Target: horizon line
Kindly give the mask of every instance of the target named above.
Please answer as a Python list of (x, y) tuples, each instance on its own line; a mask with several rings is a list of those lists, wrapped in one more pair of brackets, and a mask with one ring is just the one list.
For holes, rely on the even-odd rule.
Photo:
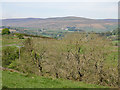
[(58, 18), (71, 17), (76, 17), (80, 18), (93, 19), (119, 19), (117, 18), (93, 18), (80, 16), (56, 16), (52, 17), (19, 17), (7, 18), (1, 18), (2, 20), (5, 19), (31, 19), (29, 18), (34, 19), (47, 19), (54, 18)]

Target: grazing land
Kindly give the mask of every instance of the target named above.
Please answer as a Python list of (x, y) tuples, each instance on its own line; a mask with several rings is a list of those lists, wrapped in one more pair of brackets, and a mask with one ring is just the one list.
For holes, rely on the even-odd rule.
[(2, 80), (3, 84), (2, 83), (4, 89), (5, 88), (107, 88), (109, 87), (102, 86), (91, 84), (87, 84), (83, 82), (78, 82), (69, 80), (59, 79), (45, 77), (41, 76), (31, 75), (26, 75), (14, 72), (6, 71), (2, 71), (3, 79), (2, 77), (3, 82)]

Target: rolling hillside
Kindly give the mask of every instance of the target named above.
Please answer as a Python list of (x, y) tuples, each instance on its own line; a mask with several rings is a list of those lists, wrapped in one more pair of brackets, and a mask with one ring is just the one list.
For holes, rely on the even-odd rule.
[(2, 22), (3, 26), (19, 27), (34, 28), (45, 29), (46, 31), (53, 30), (66, 30), (68, 26), (69, 27), (77, 27), (75, 28), (87, 31), (94, 31), (99, 32), (110, 31), (116, 28), (117, 24), (117, 19), (93, 19), (78, 17), (74, 17), (70, 16), (72, 17), (62, 17), (48, 18), (42, 19), (44, 18), (30, 18), (14, 19), (3, 19)]

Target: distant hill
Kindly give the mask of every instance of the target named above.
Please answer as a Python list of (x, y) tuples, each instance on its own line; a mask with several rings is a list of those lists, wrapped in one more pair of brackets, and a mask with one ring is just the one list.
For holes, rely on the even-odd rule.
[(99, 31), (101, 32), (106, 31), (110, 31), (116, 28), (117, 24), (117, 19), (92, 19), (80, 17), (56, 17), (54, 18), (44, 18), (46, 19), (42, 18), (27, 18), (17, 19), (19, 18), (15, 19), (3, 19), (2, 21), (2, 25), (5, 26), (20, 27), (38, 28), (42, 29), (51, 30), (64, 30), (68, 27), (77, 27), (75, 28), (80, 29), (88, 31)]

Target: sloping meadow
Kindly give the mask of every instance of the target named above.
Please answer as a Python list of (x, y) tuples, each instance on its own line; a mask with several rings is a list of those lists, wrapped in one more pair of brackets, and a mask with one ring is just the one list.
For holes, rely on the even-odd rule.
[(17, 64), (17, 69), (23, 72), (28, 73), (32, 73), (48, 77), (58, 78), (62, 78), (72, 80), (81, 81), (89, 83), (93, 83), (95, 84), (109, 86), (116, 87), (118, 83), (118, 79), (117, 81), (118, 75), (117, 66), (118, 54), (117, 47), (113, 46), (111, 43), (111, 41), (106, 39), (106, 38), (98, 36), (98, 35), (93, 33), (89, 34), (86, 34), (74, 33), (72, 34), (67, 34), (64, 38), (60, 40), (43, 38), (28, 38), (24, 43), (24, 47), (21, 48), (21, 51), (20, 60), (17, 61), (18, 65)]

